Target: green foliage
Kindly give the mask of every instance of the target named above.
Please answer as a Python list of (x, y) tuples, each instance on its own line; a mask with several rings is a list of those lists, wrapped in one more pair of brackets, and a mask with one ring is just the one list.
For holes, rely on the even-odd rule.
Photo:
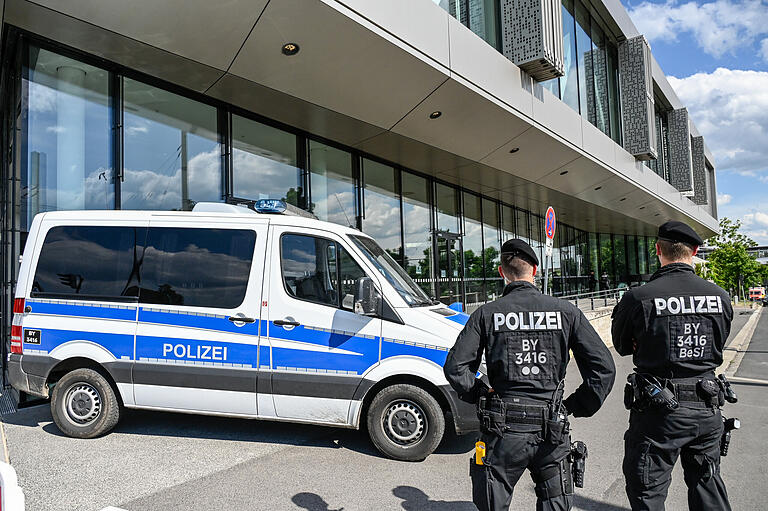
[(705, 278), (711, 279), (717, 284), (732, 294), (738, 294), (743, 298), (749, 286), (762, 285), (768, 277), (768, 267), (760, 264), (746, 249), (758, 245), (747, 236), (739, 232), (741, 222), (723, 218), (720, 222), (720, 234), (710, 239), (709, 244), (715, 248), (707, 259), (707, 269), (698, 269), (697, 273)]

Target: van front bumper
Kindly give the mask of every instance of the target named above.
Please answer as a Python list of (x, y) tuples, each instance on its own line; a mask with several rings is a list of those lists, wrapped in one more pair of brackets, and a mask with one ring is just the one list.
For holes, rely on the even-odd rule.
[(23, 354), (10, 354), (8, 358), (7, 369), (9, 382), (13, 388), (21, 392), (45, 398), (49, 397), (48, 388), (46, 384), (46, 378), (43, 376), (38, 376), (26, 373), (22, 367)]

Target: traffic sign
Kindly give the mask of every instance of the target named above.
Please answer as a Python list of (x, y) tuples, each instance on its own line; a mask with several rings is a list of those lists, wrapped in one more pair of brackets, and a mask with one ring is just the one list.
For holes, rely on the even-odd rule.
[(554, 238), (556, 227), (556, 217), (554, 209), (550, 206), (547, 210), (545, 216), (545, 233), (548, 239), (552, 240)]

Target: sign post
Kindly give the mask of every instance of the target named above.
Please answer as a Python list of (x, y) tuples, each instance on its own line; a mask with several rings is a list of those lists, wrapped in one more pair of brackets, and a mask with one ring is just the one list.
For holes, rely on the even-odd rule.
[(549, 294), (548, 283), (549, 285), (549, 270), (553, 247), (553, 240), (556, 229), (556, 217), (554, 209), (550, 206), (547, 210), (545, 216), (545, 232), (546, 237), (544, 270), (544, 277), (543, 294)]

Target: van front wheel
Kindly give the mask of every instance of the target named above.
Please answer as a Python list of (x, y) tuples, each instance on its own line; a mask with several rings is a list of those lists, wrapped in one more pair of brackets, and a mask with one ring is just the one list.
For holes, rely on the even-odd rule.
[(52, 393), (51, 406), (52, 415), (55, 423), (62, 432), (71, 437), (80, 438), (95, 438), (111, 431), (119, 421), (120, 409), (118, 400), (112, 387), (105, 377), (96, 371), (86, 368), (82, 368), (70, 372), (63, 376), (55, 385)]
[(442, 409), (433, 396), (421, 388), (407, 384), (397, 384), (385, 388), (376, 395), (368, 408), (367, 425), (370, 438), (379, 451), (387, 457), (403, 461), (419, 461), (424, 459), (436, 449), (442, 439), (445, 428), (445, 420)]

